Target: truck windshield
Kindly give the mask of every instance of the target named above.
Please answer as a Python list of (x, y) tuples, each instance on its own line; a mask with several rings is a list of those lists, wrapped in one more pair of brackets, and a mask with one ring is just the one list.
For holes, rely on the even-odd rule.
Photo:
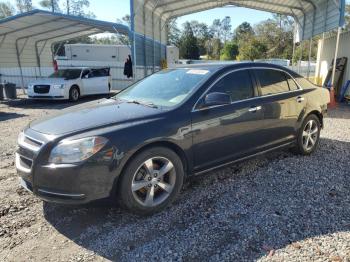
[(81, 73), (81, 69), (62, 69), (64, 70), (59, 70), (56, 72), (55, 72), (48, 77), (53, 78), (63, 78), (67, 80), (71, 79), (75, 79), (79, 78)]
[(175, 69), (163, 70), (148, 77), (147, 77), (141, 81), (134, 84), (118, 94), (114, 98), (128, 101), (129, 102), (136, 102), (150, 104), (157, 106), (168, 107), (172, 107), (182, 102), (194, 91), (196, 86), (206, 79), (210, 75), (210, 71), (201, 69), (188, 69), (183, 68), (179, 69)]

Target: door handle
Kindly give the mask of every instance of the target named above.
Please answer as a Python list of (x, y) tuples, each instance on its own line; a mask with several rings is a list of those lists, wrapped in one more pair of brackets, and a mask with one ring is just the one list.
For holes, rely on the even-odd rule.
[(301, 96), (298, 96), (296, 99), (298, 103), (300, 103), (305, 100), (305, 98)]
[(253, 113), (258, 111), (262, 109), (262, 107), (261, 106), (255, 106), (257, 107), (252, 107), (249, 109), (250, 110), (248, 111)]

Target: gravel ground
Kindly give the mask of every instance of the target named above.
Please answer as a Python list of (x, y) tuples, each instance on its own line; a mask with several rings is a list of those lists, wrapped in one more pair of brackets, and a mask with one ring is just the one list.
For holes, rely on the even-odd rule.
[(101, 203), (80, 207), (64, 206), (44, 203), (19, 187), (14, 165), (14, 155), (18, 133), (29, 121), (72, 105), (68, 103), (37, 103), (19, 100), (10, 104), (3, 102), (0, 106), (0, 261), (96, 261), (111, 260), (124, 261), (147, 260), (186, 261), (193, 260), (256, 261), (350, 261), (350, 107), (343, 106), (331, 111), (325, 122), (326, 127), (323, 131), (319, 149), (312, 156), (306, 157), (296, 156), (285, 150), (272, 153), (243, 163), (190, 179), (187, 183), (180, 197), (171, 207), (160, 213), (146, 218), (137, 217), (107, 203)]

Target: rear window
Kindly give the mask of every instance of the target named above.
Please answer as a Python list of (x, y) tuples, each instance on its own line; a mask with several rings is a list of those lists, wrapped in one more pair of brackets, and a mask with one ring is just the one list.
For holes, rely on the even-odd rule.
[(92, 72), (93, 77), (102, 77), (109, 76), (109, 70), (106, 68), (102, 68), (104, 69), (93, 69)]
[(260, 83), (262, 95), (267, 95), (276, 94), (289, 91), (289, 86), (287, 81), (286, 74), (283, 72), (278, 70), (266, 69), (256, 69), (255, 71)]

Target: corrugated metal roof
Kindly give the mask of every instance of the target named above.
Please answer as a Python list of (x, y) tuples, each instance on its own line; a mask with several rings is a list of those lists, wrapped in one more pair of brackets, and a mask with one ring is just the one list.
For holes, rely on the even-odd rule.
[(47, 38), (54, 39), (54, 37), (62, 37), (67, 36), (67, 38), (74, 37), (74, 34), (78, 34), (82, 31), (89, 32), (117, 32), (122, 34), (129, 35), (130, 30), (127, 26), (120, 24), (91, 19), (75, 16), (56, 13), (40, 10), (35, 10), (28, 12), (0, 20), (0, 37), (4, 35), (11, 36), (15, 38), (26, 38), (28, 37), (38, 39), (43, 39)]
[[(64, 41), (78, 37), (91, 35), (105, 32), (118, 33), (126, 35), (130, 35), (130, 31), (129, 27), (121, 24), (108, 22), (92, 19), (40, 10), (35, 10), (0, 20), (0, 68), (19, 68), (22, 79), (22, 86), (24, 86), (23, 77), (23, 72), (29, 68), (39, 68), (52, 66), (52, 59), (53, 55), (51, 51), (53, 43)], [(41, 70), (38, 71), (41, 75)]]
[[(311, 38), (311, 37), (333, 29), (344, 23), (344, 14), (345, 0), (131, 0), (132, 12), (135, 12), (135, 17), (139, 15), (137, 12), (142, 9), (141, 7), (146, 4), (151, 7), (152, 13), (161, 19), (167, 20), (189, 14), (230, 5), (240, 7), (244, 7), (259, 10), (291, 16), (295, 19), (298, 29), (298, 35), (297, 39), (302, 40)], [(135, 25), (136, 31), (143, 26)], [(140, 22), (135, 19), (135, 23)]]

